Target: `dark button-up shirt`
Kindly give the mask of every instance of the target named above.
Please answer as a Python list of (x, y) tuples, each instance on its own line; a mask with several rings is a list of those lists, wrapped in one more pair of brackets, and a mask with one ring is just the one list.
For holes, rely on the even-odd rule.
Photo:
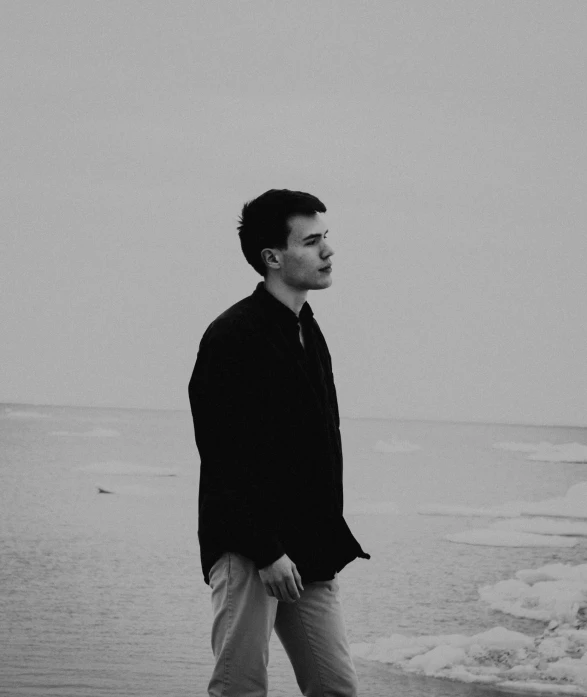
[[(196, 441), (201, 458), (198, 531), (204, 579), (209, 582), (209, 569), (224, 551), (234, 551), (250, 557), (260, 569), (286, 553), (296, 564), (304, 583), (329, 579), (356, 557), (369, 558), (351, 533), (343, 517), (342, 456), (338, 409), (329, 350), (307, 302), (298, 316), (268, 292), (260, 282), (253, 294), (230, 308), (210, 324), (202, 339), (189, 389)], [(300, 324), (303, 332), (304, 348), (300, 341)]]

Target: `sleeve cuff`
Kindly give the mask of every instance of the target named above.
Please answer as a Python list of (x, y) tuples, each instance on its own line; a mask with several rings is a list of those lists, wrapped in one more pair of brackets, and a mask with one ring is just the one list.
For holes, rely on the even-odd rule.
[(271, 564), (276, 561), (286, 553), (281, 543), (277, 539), (268, 546), (254, 555), (253, 560), (258, 570), (261, 569)]

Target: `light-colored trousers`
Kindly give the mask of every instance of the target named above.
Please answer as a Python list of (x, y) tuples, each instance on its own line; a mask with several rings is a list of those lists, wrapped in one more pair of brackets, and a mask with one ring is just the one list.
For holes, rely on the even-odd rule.
[(235, 553), (225, 553), (213, 566), (210, 573), (213, 612), (212, 647), (216, 663), (208, 688), (209, 697), (266, 697), (268, 692), (267, 668), (269, 657), (269, 639), (274, 628), (291, 661), (301, 693), (307, 697), (356, 697), (358, 693), (357, 680), (344, 625), (337, 577), (329, 581), (305, 584), (299, 600), (294, 603), (287, 603), (268, 596), (254, 564), (250, 559)]

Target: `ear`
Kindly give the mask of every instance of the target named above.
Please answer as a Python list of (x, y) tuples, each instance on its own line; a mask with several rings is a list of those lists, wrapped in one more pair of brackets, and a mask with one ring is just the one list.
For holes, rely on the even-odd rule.
[(274, 249), (266, 248), (261, 251), (261, 255), (263, 260), (268, 269), (278, 270), (281, 266), (281, 263), (279, 258), (276, 254)]

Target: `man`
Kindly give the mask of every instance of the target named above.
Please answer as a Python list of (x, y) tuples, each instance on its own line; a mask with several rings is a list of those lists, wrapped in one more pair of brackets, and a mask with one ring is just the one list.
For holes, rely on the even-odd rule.
[(244, 257), (264, 279), (251, 295), (232, 306), (211, 323), (202, 338), (189, 390), (196, 441), (201, 461), (199, 501), (199, 538), (204, 579), (211, 586), (213, 611), (212, 646), (216, 663), (208, 689), (211, 697), (266, 697), (267, 691), (268, 643), (274, 627), (289, 657), (302, 693), (310, 697), (356, 697), (357, 683), (341, 612), (337, 573), (356, 557), (368, 558), (343, 519), (342, 458), (337, 401), (328, 347), (306, 300), (308, 291), (330, 288), (333, 251), (327, 239), (324, 203), (307, 193), (272, 189), (243, 206), (238, 232)]

